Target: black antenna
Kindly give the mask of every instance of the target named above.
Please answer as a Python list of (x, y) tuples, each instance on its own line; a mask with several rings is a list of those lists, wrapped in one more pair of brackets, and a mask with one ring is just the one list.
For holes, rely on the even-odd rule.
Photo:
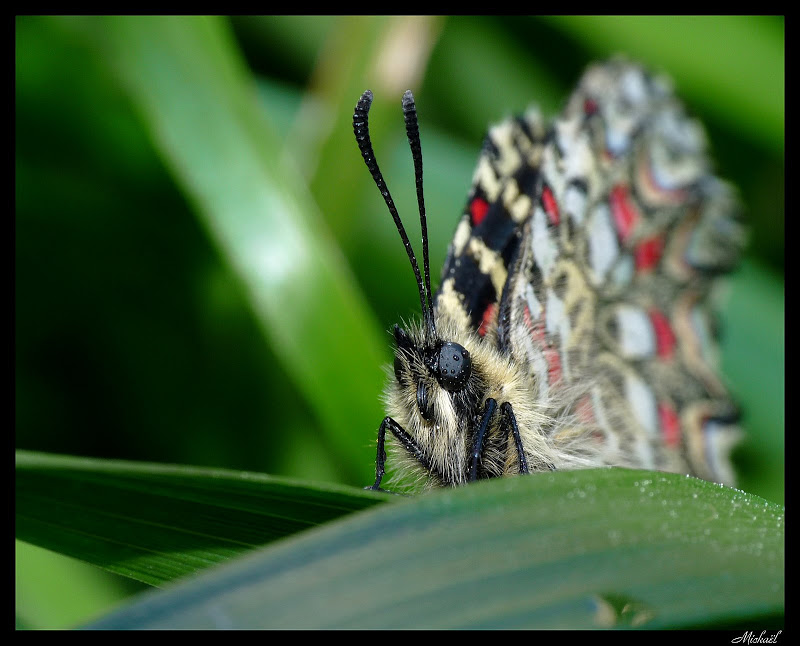
[(428, 303), (428, 310), (425, 314), (427, 326), (426, 335), (428, 341), (435, 336), (435, 326), (433, 312), (432, 294), (430, 284), (430, 275), (428, 246), (427, 223), (424, 203), (423, 182), (423, 171), (421, 146), (416, 108), (412, 92), (408, 89), (404, 94), (402, 100), (403, 111), (405, 119), (407, 135), (411, 149), (415, 172), (416, 191), (420, 217), (423, 252), (424, 280)]
[[(433, 330), (432, 316), (426, 305), (426, 295), (421, 276), (419, 266), (405, 230), (398, 214), (396, 207), (376, 161), (369, 134), (368, 114), (373, 98), (372, 92), (368, 89), (362, 95), (355, 108), (353, 118), (353, 130), (364, 161), (385, 201), (403, 242), (413, 270), (415, 275), (420, 297), (422, 311), (426, 322), (426, 340), (430, 339), (430, 334)], [(424, 254), (425, 258), (426, 276), (428, 272), (427, 251), (427, 243), (425, 244)], [(421, 175), (417, 181), (418, 191), (421, 191)], [(419, 141), (417, 133), (417, 148), (419, 151)], [(424, 228), (422, 237), (426, 238)], [(404, 113), (406, 104), (404, 95)], [(420, 173), (421, 171), (421, 153), (420, 156)], [(415, 155), (415, 169), (417, 164)], [(411, 103), (413, 109), (413, 97)]]

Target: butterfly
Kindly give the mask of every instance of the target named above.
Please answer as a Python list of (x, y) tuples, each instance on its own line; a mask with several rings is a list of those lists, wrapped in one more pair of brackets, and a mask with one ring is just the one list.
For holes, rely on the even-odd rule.
[(415, 274), (423, 321), (394, 329), (395, 367), (384, 392), (387, 414), (378, 430), (375, 483), (369, 488), (380, 489), (387, 465), (387, 437), (394, 469), (406, 480), (420, 481), (426, 486), (452, 486), (488, 478), (535, 472), (606, 466), (623, 466), (683, 473), (730, 484), (735, 479), (728, 454), (741, 435), (738, 412), (717, 372), (718, 327), (712, 306), (723, 275), (734, 268), (745, 242), (745, 230), (734, 189), (712, 173), (704, 130), (676, 98), (670, 81), (623, 58), (589, 66), (559, 116), (549, 125), (535, 107), (488, 130), (464, 210), (451, 242), (436, 293), (431, 288), (420, 137), (415, 100), (408, 90), (401, 100), (414, 164), (422, 235), (422, 271), (376, 161), (369, 135), (368, 112), (374, 96), (367, 90), (356, 104), (352, 123), (359, 148), (393, 218)]

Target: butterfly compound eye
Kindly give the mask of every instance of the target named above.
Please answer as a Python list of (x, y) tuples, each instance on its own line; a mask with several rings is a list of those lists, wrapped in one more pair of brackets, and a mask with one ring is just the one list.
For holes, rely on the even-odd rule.
[(446, 390), (450, 392), (457, 392), (464, 388), (471, 374), (471, 361), (469, 353), (463, 346), (452, 342), (447, 342), (442, 345), (439, 353), (436, 376), (438, 383)]

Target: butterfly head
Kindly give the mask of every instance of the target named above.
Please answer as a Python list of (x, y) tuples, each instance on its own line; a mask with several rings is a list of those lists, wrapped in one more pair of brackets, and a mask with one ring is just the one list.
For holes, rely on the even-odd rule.
[(423, 419), (430, 423), (434, 418), (434, 399), (446, 393), (453, 395), (466, 391), (472, 374), (472, 359), (468, 350), (457, 342), (436, 340), (430, 345), (425, 344), (424, 333), (409, 333), (395, 324), (394, 333), (396, 346), (394, 364), (394, 376), (398, 387), (415, 394), (416, 408)]

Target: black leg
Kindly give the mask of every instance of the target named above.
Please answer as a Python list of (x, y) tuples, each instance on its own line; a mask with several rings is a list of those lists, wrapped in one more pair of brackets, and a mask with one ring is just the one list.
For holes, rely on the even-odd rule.
[(374, 484), (366, 489), (375, 490), (380, 490), (380, 484), (382, 479), (385, 474), (385, 463), (386, 459), (385, 446), (385, 430), (388, 421), (394, 421), (387, 416), (382, 422), (378, 430), (376, 464), (376, 478)]
[(385, 436), (387, 427), (395, 437), (406, 450), (417, 459), (424, 468), (444, 481), (443, 475), (436, 469), (434, 469), (429, 460), (410, 435), (393, 419), (387, 416), (382, 422), (378, 431), (376, 463), (376, 478), (374, 484), (366, 489), (380, 490), (380, 484), (385, 472), (386, 453), (385, 450)]
[(479, 459), (483, 452), (485, 441), (486, 433), (490, 420), (496, 409), (496, 400), (490, 398), (485, 401), (484, 411), (481, 423), (477, 430), (473, 445), (470, 474), (469, 481), (475, 481), (477, 478), (477, 468)]
[(519, 472), (525, 474), (529, 473), (527, 461), (523, 448), (516, 419), (512, 407), (510, 403), (504, 402), (501, 406), (501, 410), (507, 423), (511, 428), (511, 432), (513, 436), (515, 443), (519, 461)]

